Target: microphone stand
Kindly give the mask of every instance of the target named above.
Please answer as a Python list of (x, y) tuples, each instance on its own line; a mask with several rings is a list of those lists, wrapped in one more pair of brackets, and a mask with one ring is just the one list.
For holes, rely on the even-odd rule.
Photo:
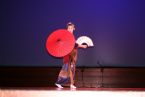
[(99, 87), (104, 87), (103, 82), (104, 84), (104, 79), (103, 81), (104, 77), (103, 73), (104, 71), (104, 67), (100, 64), (99, 60), (97, 63), (100, 67), (101, 77), (101, 83)]

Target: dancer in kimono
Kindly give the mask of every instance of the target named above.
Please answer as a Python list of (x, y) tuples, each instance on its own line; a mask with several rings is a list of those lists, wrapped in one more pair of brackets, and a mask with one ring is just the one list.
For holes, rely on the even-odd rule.
[[(87, 48), (87, 45), (81, 45), (76, 43), (74, 49), (67, 55), (63, 57), (63, 65), (61, 70), (58, 76), (57, 82), (54, 84), (59, 88), (63, 88), (63, 85), (68, 84), (70, 85), (70, 88), (76, 88), (75, 84), (74, 86), (75, 71), (76, 67), (77, 55), (77, 49), (80, 48)], [(70, 33), (74, 34), (73, 33), (75, 29), (75, 25), (71, 23), (68, 23), (67, 25), (67, 29)]]

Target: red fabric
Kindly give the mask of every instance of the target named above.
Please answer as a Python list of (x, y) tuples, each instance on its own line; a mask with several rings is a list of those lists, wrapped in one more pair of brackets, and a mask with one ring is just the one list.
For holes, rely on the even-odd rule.
[(63, 63), (66, 64), (71, 64), (69, 63), (73, 64), (76, 64), (77, 58), (77, 48), (75, 48), (71, 51), (72, 52), (67, 55), (63, 57)]
[(65, 64), (69, 63), (69, 54), (63, 57), (63, 63)]

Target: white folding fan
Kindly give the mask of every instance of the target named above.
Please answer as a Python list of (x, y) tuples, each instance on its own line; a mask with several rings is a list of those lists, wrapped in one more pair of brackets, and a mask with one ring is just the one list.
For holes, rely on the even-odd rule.
[(83, 45), (81, 44), (85, 43), (89, 46), (88, 47), (94, 46), (92, 39), (86, 36), (82, 36), (78, 38), (76, 42), (78, 44)]

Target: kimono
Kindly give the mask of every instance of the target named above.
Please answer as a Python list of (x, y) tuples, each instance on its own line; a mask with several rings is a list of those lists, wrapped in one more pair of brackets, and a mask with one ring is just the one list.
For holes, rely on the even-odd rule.
[(59, 74), (56, 84), (64, 85), (73, 84), (74, 84), (75, 71), (77, 58), (77, 47), (75, 44), (75, 47), (68, 55), (64, 56), (63, 61), (63, 65)]

